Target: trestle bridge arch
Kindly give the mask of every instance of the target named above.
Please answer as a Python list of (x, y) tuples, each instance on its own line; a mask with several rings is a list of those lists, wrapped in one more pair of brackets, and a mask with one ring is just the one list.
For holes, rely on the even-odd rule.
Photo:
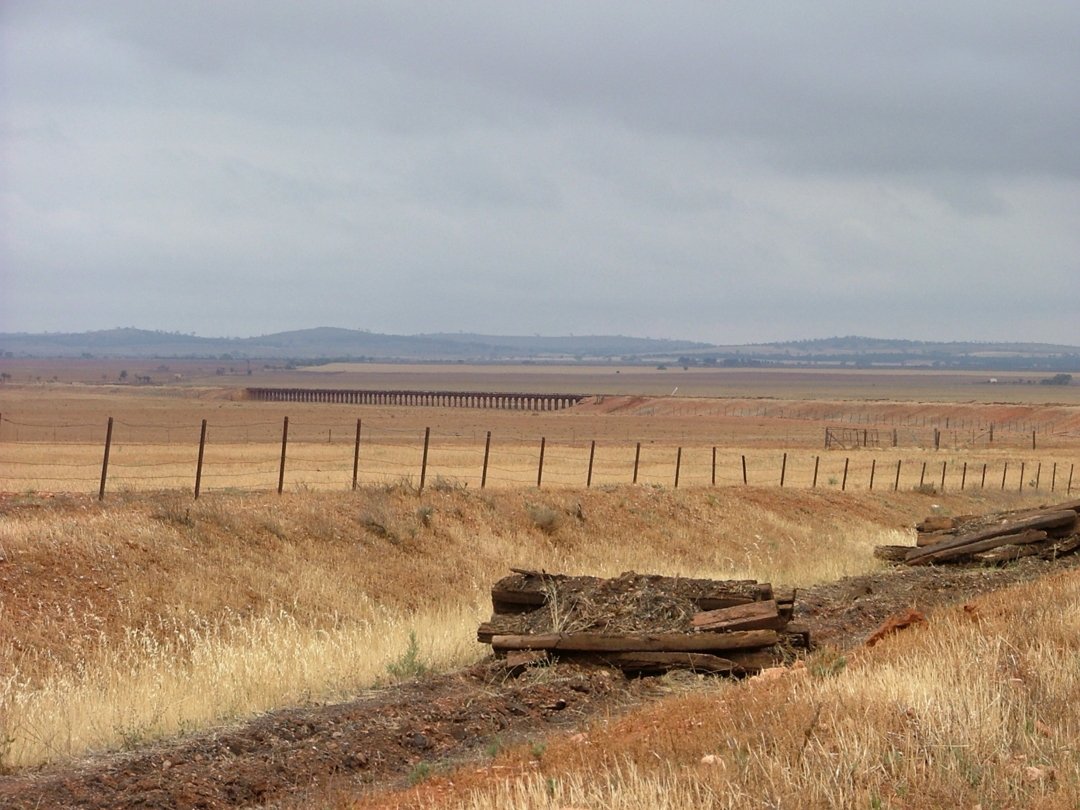
[(363, 390), (253, 387), (246, 389), (247, 398), (259, 401), (398, 406), (427, 406), (536, 411), (555, 411), (571, 407), (586, 399), (587, 395), (575, 394), (437, 391), (395, 390)]

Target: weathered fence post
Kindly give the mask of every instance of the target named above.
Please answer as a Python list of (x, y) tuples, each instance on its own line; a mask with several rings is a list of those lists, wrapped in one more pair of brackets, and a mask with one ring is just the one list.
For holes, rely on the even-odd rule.
[(1071, 488), (1073, 480), (1073, 475), (1075, 464), (1071, 462), (1067, 488), (1067, 494), (1071, 494)]
[(594, 459), (596, 443), (595, 439), (591, 441), (589, 458), (587, 476), (587, 488), (591, 487), (593, 472)]
[(818, 477), (819, 468), (820, 456), (815, 456), (815, 462), (813, 476), (812, 484), (812, 488), (816, 488)]
[(639, 464), (641, 447), (641, 443), (639, 441), (636, 446), (634, 462), (632, 483), (636, 484), (638, 480)]
[(940, 483), (940, 487), (941, 491), (944, 491), (945, 485), (945, 481), (947, 465), (947, 461), (943, 461), (942, 466), (941, 478)]
[(491, 439), (491, 431), (487, 431), (486, 435), (485, 444), (481, 483), (481, 489), (485, 489), (486, 484), (489, 460)]
[(873, 490), (874, 482), (876, 467), (876, 458), (872, 460), (872, 465), (870, 474), (869, 487), (870, 492)]
[(421, 471), (420, 475), (419, 492), (423, 491), (425, 485), (429, 446), (430, 434), (430, 427), (426, 427), (425, 430), (423, 447)]
[(1008, 467), (1008, 462), (1007, 460), (1004, 462), (1003, 469), (1001, 485), (1001, 490), (1004, 490), (1006, 485), (1006, 479)]
[(982, 471), (980, 489), (985, 489), (985, 483), (987, 471), (988, 464), (984, 462), (982, 467)]
[(1036, 432), (1033, 428), (1032, 433), (1032, 450), (1036, 450)]
[(846, 483), (848, 475), (849, 463), (849, 458), (845, 458), (845, 462), (842, 483), (842, 491), (846, 491)]
[(787, 453), (785, 452), (782, 458), (782, 466), (780, 476), (780, 487), (783, 488), (785, 483), (786, 467)]
[(277, 491), (279, 495), (283, 492), (284, 475), (285, 471), (287, 442), (289, 418), (285, 416), (283, 423), (282, 440)]
[(742, 476), (744, 485), (748, 484), (747, 473), (746, 456), (742, 455), (741, 459), (742, 467)]
[(966, 475), (968, 464), (967, 460), (963, 463), (962, 474), (961, 487), (961, 491), (965, 491), (966, 481)]
[(920, 490), (924, 487), (925, 475), (927, 462), (924, 460), (921, 468), (919, 486)]
[(1041, 478), (1041, 468), (1042, 464), (1040, 460), (1038, 463), (1036, 475), (1035, 480), (1035, 489), (1038, 490), (1040, 486)]
[(113, 426), (113, 416), (108, 418), (101, 475), (100, 479), (99, 494), (99, 500), (103, 500), (105, 493), (107, 474), (111, 445)]
[(680, 446), (677, 450), (674, 481), (674, 488), (678, 489), (681, 465), (682, 447)]
[(358, 417), (356, 425), (352, 477), (352, 489), (356, 491), (358, 484), (358, 472), (362, 423)]
[(194, 490), (194, 500), (199, 498), (201, 487), (201, 481), (205, 447), (207, 432), (207, 420), (203, 419), (201, 423), (199, 446), (197, 457), (197, 463)]
[(716, 486), (717, 453), (717, 447), (713, 445), (712, 450), (711, 473), (711, 485)]
[(1023, 492), (1024, 481), (1025, 471), (1026, 462), (1021, 462), (1018, 491)]
[(1055, 461), (1052, 468), (1051, 488), (1051, 492), (1054, 492), (1056, 487), (1056, 478), (1057, 462)]
[(894, 491), (898, 491), (900, 477), (901, 471), (901, 465), (902, 461), (898, 458), (895, 477), (894, 484)]
[(537, 479), (537, 489), (541, 487), (546, 440), (546, 438), (542, 436), (539, 455)]

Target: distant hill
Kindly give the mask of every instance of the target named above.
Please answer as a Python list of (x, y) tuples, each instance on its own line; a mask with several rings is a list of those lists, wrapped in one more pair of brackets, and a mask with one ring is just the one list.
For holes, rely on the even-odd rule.
[(393, 335), (329, 327), (320, 327), (245, 338), (209, 338), (180, 333), (125, 328), (79, 333), (0, 333), (0, 357), (113, 357), (269, 359), (307, 361), (321, 360), (482, 361), (491, 362), (574, 359), (605, 360), (649, 354), (694, 351), (709, 347), (707, 343), (615, 336), (549, 337), (491, 336), (468, 334)]
[(267, 360), (302, 363), (337, 361), (462, 362), (555, 362), (673, 364), (708, 367), (803, 366), (846, 367), (922, 367), (966, 369), (1080, 371), (1080, 346), (1014, 342), (937, 342), (852, 336), (773, 343), (723, 346), (690, 341), (619, 336), (502, 336), (462, 333), (395, 335), (328, 327), (321, 327), (245, 338), (220, 337), (210, 338), (181, 333), (125, 328), (79, 333), (0, 333), (0, 357), (51, 357)]

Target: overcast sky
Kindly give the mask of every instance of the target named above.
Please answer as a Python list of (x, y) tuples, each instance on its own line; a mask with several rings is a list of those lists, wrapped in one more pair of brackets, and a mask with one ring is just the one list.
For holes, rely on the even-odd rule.
[(78, 331), (127, 326), (219, 336), (247, 336), (321, 325), (405, 334), (458, 330), (494, 334), (618, 334), (738, 343), (854, 334), (917, 339), (1026, 340), (1080, 344), (1080, 3), (672, 2), (393, 2), (240, 0), (2, 0), (0, 18), (0, 331)]

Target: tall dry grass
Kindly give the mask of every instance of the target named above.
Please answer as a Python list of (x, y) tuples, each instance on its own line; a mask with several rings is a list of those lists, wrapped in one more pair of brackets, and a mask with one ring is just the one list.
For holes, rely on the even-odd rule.
[[(406, 659), (413, 634), (420, 662), (436, 670), (459, 667), (487, 651), (473, 641), (476, 624), (487, 616), (486, 590), (513, 565), (606, 576), (632, 569), (674, 575), (771, 580), (779, 586), (801, 586), (873, 568), (872, 545), (900, 541), (901, 527), (926, 514), (931, 500), (912, 492), (885, 495), (746, 488), (672, 490), (632, 487), (571, 491), (476, 492), (438, 480), (422, 495), (402, 484), (354, 492), (275, 495), (214, 494), (195, 501), (178, 493), (126, 494), (109, 500), (28, 498), (8, 504), (0, 525), (4, 586), (0, 599), (0, 733), (4, 765), (17, 767), (57, 760), (95, 749), (121, 747), (282, 705), (336, 699), (391, 679), (390, 664)], [(986, 509), (975, 497), (948, 496), (931, 502), (960, 513)]]

